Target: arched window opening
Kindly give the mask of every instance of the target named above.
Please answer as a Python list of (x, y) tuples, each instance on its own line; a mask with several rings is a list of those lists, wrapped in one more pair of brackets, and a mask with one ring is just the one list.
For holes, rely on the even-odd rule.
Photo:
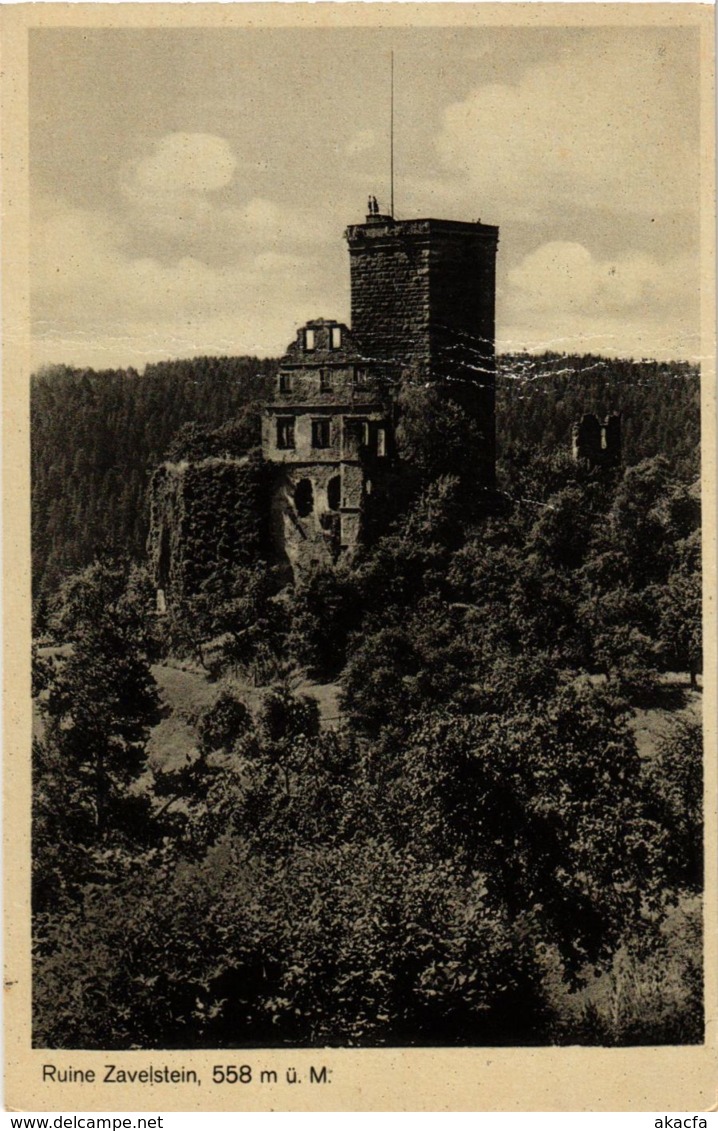
[(338, 475), (331, 478), (327, 485), (327, 495), (329, 510), (336, 511), (340, 508), (341, 494), (341, 479)]
[(297, 512), (300, 517), (306, 517), (312, 513), (314, 502), (312, 485), (310, 479), (301, 479), (297, 485), (294, 492), (294, 501)]

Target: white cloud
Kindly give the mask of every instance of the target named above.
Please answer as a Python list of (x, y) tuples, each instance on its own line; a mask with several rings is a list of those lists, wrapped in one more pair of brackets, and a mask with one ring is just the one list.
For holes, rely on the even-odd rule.
[[(125, 232), (120, 221), (105, 214), (44, 201), (33, 212), (32, 307), (38, 362), (65, 360), (77, 364), (122, 364), (121, 358), (135, 358), (135, 364), (153, 357), (212, 352), (281, 352), (300, 323), (321, 314), (342, 314), (321, 260), (311, 254), (274, 248), (270, 243), (247, 247), (230, 262), (212, 266), (193, 255), (182, 255), (171, 262), (126, 251)], [(272, 219), (262, 208), (249, 209), (249, 219)]]
[(91, 297), (112, 275), (123, 236), (122, 228), (117, 220), (107, 214), (83, 209), (69, 209), (58, 203), (44, 199), (34, 202), (32, 212), (30, 259), (31, 276), (34, 294), (58, 300), (72, 292), (80, 303)]
[(117, 197), (94, 209), (70, 206), (60, 199), (34, 199), (33, 208), (31, 264), (33, 329), (37, 364), (56, 361), (106, 366), (147, 361), (156, 357), (218, 352), (281, 353), (300, 322), (321, 315), (345, 316), (343, 290), (336, 271), (337, 257), (323, 254), (327, 242), (335, 238), (331, 216), (313, 204), (278, 203), (260, 194), (241, 196), (240, 163), (227, 139), (208, 133), (171, 133), (157, 139), (149, 149), (128, 159), (121, 168)]
[(507, 282), (499, 294), (499, 320), (503, 349), (556, 350), (638, 354), (665, 358), (695, 356), (698, 352), (696, 273), (695, 262), (687, 255), (660, 262), (650, 255), (629, 253), (611, 260), (596, 259), (583, 244), (565, 241), (543, 243), (509, 271)]
[(441, 160), (448, 172), (466, 181), (478, 191), (482, 209), (506, 215), (508, 203), (514, 216), (538, 219), (564, 202), (583, 207), (607, 206), (649, 215), (670, 209), (691, 207), (695, 203), (699, 154), (694, 115), (684, 107), (667, 63), (649, 43), (634, 41), (629, 49), (617, 54), (584, 51), (562, 61), (529, 68), (515, 85), (494, 83), (474, 89), (464, 100), (447, 106), (437, 144)]
[(127, 212), (127, 219), (139, 229), (173, 239), (190, 238), (211, 226), (219, 206), (215, 195), (232, 184), (238, 161), (228, 142), (215, 135), (196, 133), (171, 133), (156, 140), (150, 152), (127, 162), (121, 172), (120, 188)]
[(326, 216), (322, 211), (301, 206), (291, 209), (260, 197), (254, 197), (241, 208), (223, 210), (219, 220), (226, 226), (225, 230), (246, 238), (279, 247), (305, 244), (315, 246), (327, 238)]
[(226, 186), (232, 181), (237, 165), (237, 159), (230, 145), (224, 138), (204, 133), (177, 133), (166, 134), (156, 141), (151, 152), (134, 164), (131, 182), (137, 190), (144, 190), (151, 193), (169, 190), (178, 192), (203, 193), (215, 191)]
[(508, 273), (509, 292), (515, 305), (524, 309), (557, 312), (569, 310), (578, 313), (628, 313), (638, 308), (642, 313), (657, 314), (674, 306), (677, 300), (690, 300), (690, 288), (695, 275), (695, 265), (688, 256), (663, 263), (646, 254), (631, 254), (608, 260), (597, 260), (583, 244), (565, 241), (554, 241), (541, 244)]
[(135, 232), (158, 257), (171, 253), (176, 259), (184, 254), (211, 260), (248, 246), (280, 246), (316, 243), (322, 239), (322, 217), (317, 209), (283, 206), (263, 197), (254, 197), (236, 204), (238, 187), (234, 176), (239, 164), (228, 142), (214, 135), (173, 133), (158, 140), (149, 154), (126, 163), (121, 173), (120, 188), (123, 205), (120, 214), (128, 234)]
[[(310, 317), (322, 315), (347, 318), (345, 257), (339, 245), (332, 253), (272, 236), (283, 230), (284, 210), (259, 197), (238, 210), (235, 220), (254, 232), (229, 260), (214, 265), (191, 253), (169, 260), (129, 251), (121, 218), (45, 200), (33, 209), (32, 295), (36, 364), (61, 361), (102, 366), (143, 363), (156, 358), (207, 353), (280, 353), (291, 339), (294, 328)], [(682, 358), (697, 354), (695, 266), (688, 256), (661, 261), (651, 256), (628, 253), (614, 260), (602, 259), (578, 242), (554, 241), (541, 244), (510, 270), (498, 294), (499, 349), (572, 350)]]

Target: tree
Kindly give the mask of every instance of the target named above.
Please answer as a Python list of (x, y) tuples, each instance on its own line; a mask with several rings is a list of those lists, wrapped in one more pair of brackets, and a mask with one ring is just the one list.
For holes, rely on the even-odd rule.
[(49, 627), (55, 639), (64, 644), (74, 644), (83, 640), (98, 642), (105, 641), (118, 649), (124, 640), (150, 660), (156, 659), (159, 647), (155, 618), (155, 590), (148, 571), (125, 558), (109, 557), (97, 560), (90, 566), (67, 579), (57, 592)]
[(550, 564), (554, 569), (571, 571), (580, 567), (585, 559), (597, 517), (596, 510), (595, 491), (589, 491), (586, 486), (572, 483), (548, 497), (545, 507), (541, 509), (528, 535), (528, 548)]
[(436, 480), (424, 490), (407, 513), (396, 523), (394, 528), (367, 551), (357, 564), (354, 574), (359, 593), (359, 600), (368, 615), (381, 617), (384, 622), (391, 621), (394, 611), (412, 607), (419, 596), (442, 590), (452, 554), (464, 541), (465, 533), (459, 481), (454, 477), (445, 477)]
[(272, 759), (280, 760), (283, 754), (297, 739), (305, 737), (314, 738), (319, 732), (319, 713), (317, 701), (309, 695), (296, 695), (288, 686), (279, 684), (264, 693), (257, 719), (257, 735), (259, 741)]
[[(54, 620), (55, 631), (62, 633), (69, 654), (57, 665), (42, 706), (45, 717), (44, 737), (35, 747), (34, 783), (35, 797), (34, 851), (37, 865), (36, 906), (41, 907), (53, 901), (53, 892), (82, 882), (99, 870), (100, 853), (107, 862), (116, 848), (148, 844), (151, 829), (149, 797), (136, 787), (147, 771), (146, 743), (150, 728), (159, 719), (159, 699), (148, 661), (155, 638), (142, 613), (146, 586), (136, 572), (115, 564), (98, 562), (64, 585)], [(83, 872), (61, 878), (53, 864), (57, 843), (71, 845), (74, 859), (82, 848)]]
[(210, 612), (209, 629), (215, 638), (212, 668), (218, 671), (239, 668), (259, 685), (278, 675), (281, 650), (286, 638), (288, 617), (285, 596), (280, 593), (276, 573), (263, 562), (250, 566), (235, 566), (229, 578), (214, 576), (203, 585), (202, 599)]
[(268, 858), (236, 836), (218, 842), (202, 860), (182, 867), (155, 866), (107, 893), (89, 892), (82, 916), (73, 913), (62, 930), (51, 924), (53, 951), (37, 963), (34, 978), (36, 1043), (44, 1047), (114, 1048), (278, 1046), (508, 1043), (535, 1033), (536, 1019), (530, 1010), (536, 960), (514, 924), (489, 900), (481, 876), (468, 882), (448, 864), (425, 861), (397, 848), (387, 839), (359, 838), (344, 842), (296, 845), (289, 856)]
[(703, 884), (703, 728), (700, 720), (678, 715), (659, 742), (655, 755), (644, 768), (649, 804), (655, 818), (666, 831), (666, 853), (671, 880), (675, 884), (699, 892)]
[(475, 417), (437, 388), (405, 385), (398, 396), (399, 422), (396, 432), (397, 446), (400, 458), (419, 475), (425, 485), (440, 477), (451, 476), (462, 480), (468, 468), (474, 474), (485, 448), (485, 441)]
[(585, 639), (589, 667), (604, 674), (624, 694), (641, 696), (653, 693), (660, 658), (655, 626), (657, 607), (654, 586), (638, 592), (618, 582), (604, 589), (594, 583), (594, 574), (587, 569), (583, 578), (583, 588), (577, 610), (577, 617)]
[(350, 632), (358, 627), (362, 608), (357, 582), (351, 570), (341, 565), (336, 566), (316, 565), (309, 568), (299, 580), (291, 599), (292, 618), (288, 646), (296, 661), (312, 675), (321, 679), (329, 679), (337, 675), (346, 661), (347, 643)]
[(41, 654), (37, 645), (33, 640), (31, 654), (32, 698), (37, 699), (48, 687), (52, 680), (55, 666), (52, 657)]
[(185, 460), (201, 460), (213, 456), (243, 456), (261, 443), (261, 405), (257, 403), (244, 406), (238, 416), (216, 428), (202, 426), (195, 420), (188, 421), (180, 427), (173, 437), (167, 449), (165, 459), (174, 462)]
[(271, 394), (277, 362), (250, 358), (195, 358), (148, 365), (142, 375), (133, 370), (74, 370), (64, 366), (49, 367), (31, 377), (31, 417), (33, 598), (48, 599), (67, 576), (88, 566), (104, 545), (140, 560), (145, 552), (149, 515), (144, 496), (150, 471), (163, 459), (175, 433), (187, 422), (194, 422), (195, 448), (176, 443), (171, 458), (198, 458), (217, 453), (243, 454), (259, 442), (257, 405)]
[(230, 751), (247, 732), (252, 724), (252, 717), (244, 701), (228, 688), (224, 688), (212, 704), (201, 713), (197, 726), (200, 754), (206, 756), (218, 750)]
[(473, 698), (472, 679), (474, 675), (475, 659), (465, 628), (465, 612), (433, 593), (418, 598), (413, 611), (403, 610), (388, 625), (369, 621), (357, 641), (342, 678), (342, 708), (349, 713), (352, 725), (375, 737), (385, 728), (401, 734), (410, 714), (425, 705), (448, 704), (469, 706)]
[(697, 686), (696, 674), (702, 670), (702, 589), (700, 532), (698, 532), (675, 544), (672, 555), (673, 565), (665, 585), (658, 594), (658, 603), (660, 619), (659, 633), (664, 663), (667, 667), (689, 672), (692, 688)]
[(626, 581), (635, 589), (640, 589), (653, 582), (662, 582), (665, 576), (664, 553), (667, 536), (662, 510), (662, 504), (671, 487), (670, 465), (665, 457), (658, 456), (626, 470), (619, 484), (598, 541), (599, 548), (620, 552), (625, 563)]
[(206, 645), (213, 635), (214, 617), (213, 604), (204, 591), (193, 595), (172, 599), (167, 608), (166, 616), (163, 623), (163, 633), (165, 645), (169, 652), (179, 657), (190, 656), (204, 669), (208, 669), (205, 651)]
[(501, 714), (465, 715), (435, 709), (417, 714), (392, 763), (385, 757), (377, 796), (412, 851), (430, 852), (471, 874), (482, 873), (490, 898), (504, 902), (508, 915), (520, 919), (535, 944), (558, 946), (567, 974), (578, 978), (587, 963), (600, 964), (609, 961), (628, 930), (635, 928), (647, 906), (660, 907), (664, 880), (655, 825), (644, 810), (640, 762), (633, 737), (621, 717), (622, 705), (582, 680), (561, 685), (552, 696), (517, 705)]
[(187, 753), (184, 765), (155, 774), (154, 795), (164, 800), (154, 815), (155, 824), (163, 823), (172, 838), (172, 850), (199, 859), (225, 830), (232, 815), (241, 803), (242, 791), (242, 761), (238, 754), (248, 742), (254, 727), (254, 720), (243, 698), (229, 684), (222, 687), (214, 701), (200, 712), (196, 725), (199, 749)]

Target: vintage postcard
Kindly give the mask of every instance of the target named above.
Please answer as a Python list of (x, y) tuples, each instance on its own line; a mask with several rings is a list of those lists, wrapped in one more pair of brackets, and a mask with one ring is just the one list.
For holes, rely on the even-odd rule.
[(713, 6), (697, 4), (271, 4), (21, 4), (2, 11), (6, 970), (6, 1102), (13, 1111), (264, 1110), (708, 1111), (716, 1103), (716, 653)]

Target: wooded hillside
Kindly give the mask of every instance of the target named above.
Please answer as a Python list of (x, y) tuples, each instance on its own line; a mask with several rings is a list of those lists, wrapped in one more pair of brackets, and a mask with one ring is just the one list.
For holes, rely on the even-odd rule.
[[(99, 371), (52, 367), (32, 376), (31, 390), (33, 594), (42, 606), (64, 577), (90, 563), (96, 554), (107, 549), (141, 559), (145, 551), (148, 518), (145, 494), (150, 475), (167, 452), (178, 429), (191, 421), (215, 429), (244, 414), (247, 425), (239, 430), (241, 442), (250, 446), (257, 437), (251, 409), (269, 395), (278, 363), (272, 359), (208, 357), (148, 365), (142, 374), (133, 369)], [(657, 363), (547, 354), (537, 357), (522, 354), (500, 357), (497, 381), (497, 427), (500, 470), (509, 475), (511, 466), (537, 453), (568, 447), (572, 423), (586, 412), (622, 411), (623, 457), (627, 466), (661, 453), (667, 457), (675, 474), (694, 480), (699, 473), (699, 377), (697, 369), (685, 363)]]
[(266, 399), (277, 367), (275, 361), (244, 358), (201, 358), (148, 365), (142, 374), (133, 369), (100, 371), (71, 369), (63, 366), (46, 369), (32, 377), (31, 396), (33, 593), (36, 600), (52, 595), (62, 578), (90, 562), (102, 550), (124, 553), (136, 558), (144, 555), (148, 524), (145, 494), (151, 473), (163, 458), (177, 429), (191, 421), (215, 428), (241, 413), (248, 405)]
[(661, 454), (667, 458), (674, 472), (687, 480), (699, 475), (700, 379), (698, 368), (687, 363), (607, 359), (591, 355), (575, 356), (547, 353), (543, 355), (505, 355), (499, 358), (496, 411), (499, 458), (505, 463), (538, 450), (547, 452), (569, 445), (572, 425), (585, 413), (594, 412), (601, 418), (615, 411), (622, 413), (622, 436), (623, 464), (629, 466)]
[[(210, 460), (168, 471), (166, 487), (181, 473), (185, 497), (199, 498), (189, 539), (193, 583), (157, 617), (154, 574), (128, 557), (142, 552), (142, 482), (164, 448), (174, 461), (231, 454), (257, 445), (258, 395), (266, 395), (272, 363), (188, 363), (147, 374), (41, 377), (35, 399), (47, 408), (34, 436), (34, 457), (44, 470), (35, 519), (56, 577), (71, 555), (93, 554), (101, 537), (130, 555), (98, 557), (51, 590), (51, 567), (43, 573), (49, 605), (32, 659), (38, 729), (33, 749), (33, 1025), (37, 1047), (74, 1049), (311, 1046), (669, 1045), (703, 1041), (702, 933), (701, 514), (696, 489), (698, 376), (686, 367), (520, 356), (501, 361), (497, 413), (501, 458), (498, 506), (480, 516), (472, 506), (474, 418), (423, 389), (404, 390), (399, 449), (417, 477), (416, 493), (393, 523), (337, 563), (310, 566), (288, 583), (281, 570), (234, 549), (250, 545), (255, 506), (223, 516), (221, 502), (236, 495), (202, 479)], [(572, 422), (586, 412), (623, 412), (626, 467), (593, 468), (568, 452)], [(661, 735), (648, 748), (637, 740), (641, 721), (659, 714)], [(252, 475), (255, 461), (218, 458), (223, 476)], [(201, 550), (223, 541), (229, 552), (203, 557)]]

